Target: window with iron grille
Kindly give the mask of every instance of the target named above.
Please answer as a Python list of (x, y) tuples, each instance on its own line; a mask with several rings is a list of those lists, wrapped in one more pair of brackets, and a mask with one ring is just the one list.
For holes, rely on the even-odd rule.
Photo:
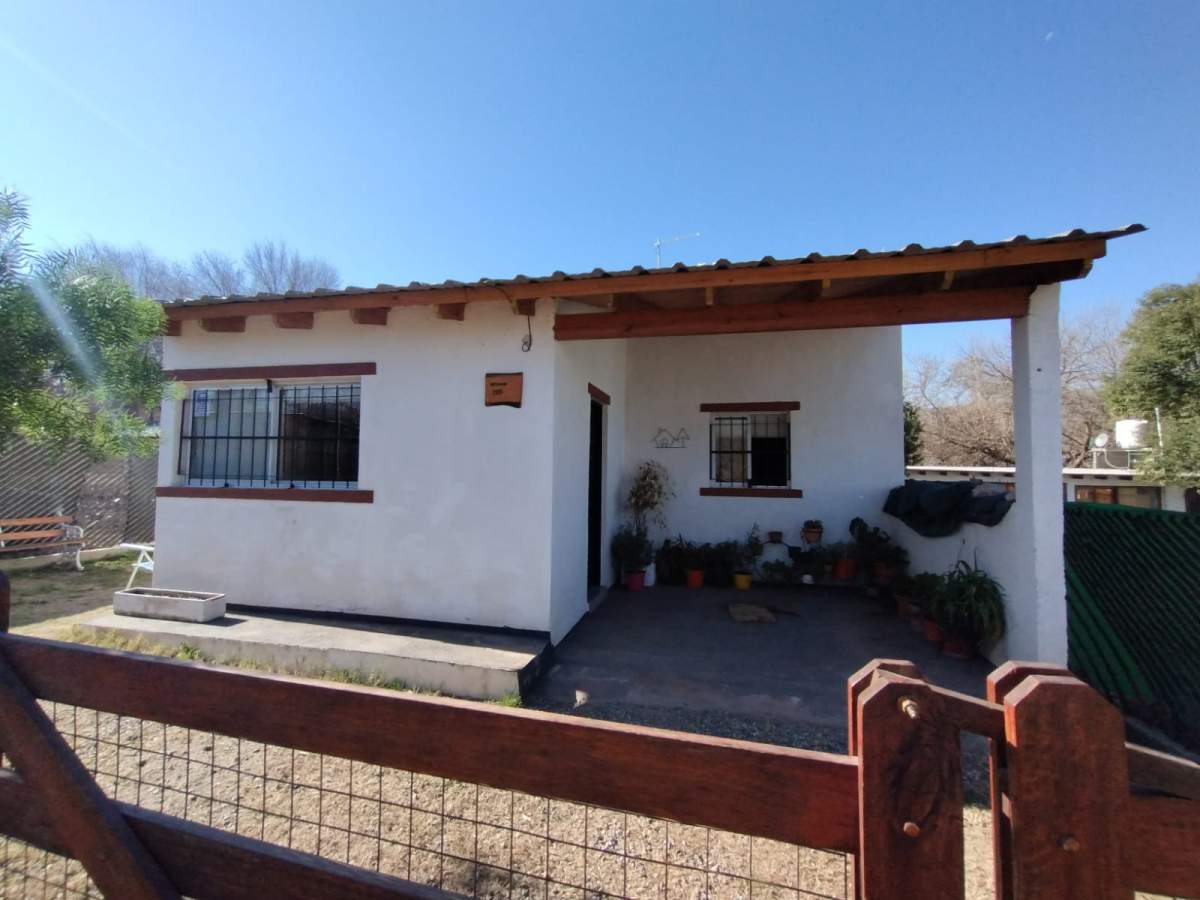
[(756, 413), (739, 415), (714, 415), (710, 421), (710, 479), (713, 485), (724, 487), (786, 487), (790, 485), (790, 419), (788, 413)]
[(179, 467), (189, 485), (227, 487), (357, 488), (358, 472), (360, 385), (356, 383), (322, 384), (206, 389), (193, 389), (183, 404)]

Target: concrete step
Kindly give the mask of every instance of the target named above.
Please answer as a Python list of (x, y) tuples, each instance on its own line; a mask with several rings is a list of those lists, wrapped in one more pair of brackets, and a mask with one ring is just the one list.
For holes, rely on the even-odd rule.
[(120, 616), (107, 609), (83, 620), (78, 627), (96, 634), (110, 634), (167, 647), (187, 645), (218, 661), (246, 660), (282, 672), (316, 675), (327, 670), (346, 670), (402, 682), (408, 687), (471, 699), (492, 699), (522, 694), (535, 676), (548, 643), (543, 637), (402, 624), (346, 622), (298, 615), (231, 613), (205, 624)]

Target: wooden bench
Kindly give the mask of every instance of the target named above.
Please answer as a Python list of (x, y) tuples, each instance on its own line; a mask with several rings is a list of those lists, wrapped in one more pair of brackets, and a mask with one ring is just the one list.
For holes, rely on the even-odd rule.
[(17, 554), (30, 555), (46, 550), (55, 550), (65, 555), (70, 553), (70, 548), (74, 548), (74, 564), (76, 569), (82, 571), (81, 553), (85, 545), (83, 527), (73, 524), (69, 516), (39, 517), (0, 519), (0, 554)]

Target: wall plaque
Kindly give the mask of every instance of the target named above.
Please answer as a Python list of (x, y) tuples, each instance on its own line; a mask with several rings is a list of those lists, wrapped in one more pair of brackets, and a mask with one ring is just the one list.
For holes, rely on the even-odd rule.
[(503, 405), (519, 408), (522, 402), (523, 382), (523, 373), (487, 373), (485, 377), (485, 406)]

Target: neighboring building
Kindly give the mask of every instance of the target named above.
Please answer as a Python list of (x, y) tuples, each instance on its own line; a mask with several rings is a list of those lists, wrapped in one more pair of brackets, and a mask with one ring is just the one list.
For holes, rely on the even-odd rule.
[[(1133, 469), (1121, 468), (1063, 468), (1062, 475), (1064, 500), (1133, 506), (1141, 508), (1200, 513), (1195, 490), (1160, 484), (1147, 480)], [(986, 485), (996, 486), (1012, 494), (1015, 489), (1015, 467), (913, 465), (907, 467), (908, 478), (926, 481), (953, 481), (976, 480)]]
[[(1062, 545), (1062, 512), (1058, 494), (1058, 281), (1085, 276), (1110, 239), (1143, 229), (1117, 231), (885, 252), (610, 272), (254, 297), (207, 298), (170, 304), (163, 360), (185, 391), (163, 407), (157, 518), (156, 585), (224, 591), (235, 604), (364, 614), (539, 631), (558, 642), (588, 609), (589, 589), (612, 582), (609, 539), (619, 525), (626, 476), (643, 460), (658, 459), (672, 474), (676, 493), (666, 512), (670, 531), (703, 541), (740, 537), (755, 524), (795, 536), (806, 518), (823, 518), (839, 531), (855, 515), (879, 523), (886, 493), (904, 479), (900, 326), (913, 322), (1012, 319), (1018, 492), (1024, 497), (999, 526), (971, 538), (1010, 595), (1010, 636), (996, 654), (1066, 661), (1063, 555), (1040, 549)], [(956, 543), (926, 539), (897, 533), (924, 567), (952, 561)]]

